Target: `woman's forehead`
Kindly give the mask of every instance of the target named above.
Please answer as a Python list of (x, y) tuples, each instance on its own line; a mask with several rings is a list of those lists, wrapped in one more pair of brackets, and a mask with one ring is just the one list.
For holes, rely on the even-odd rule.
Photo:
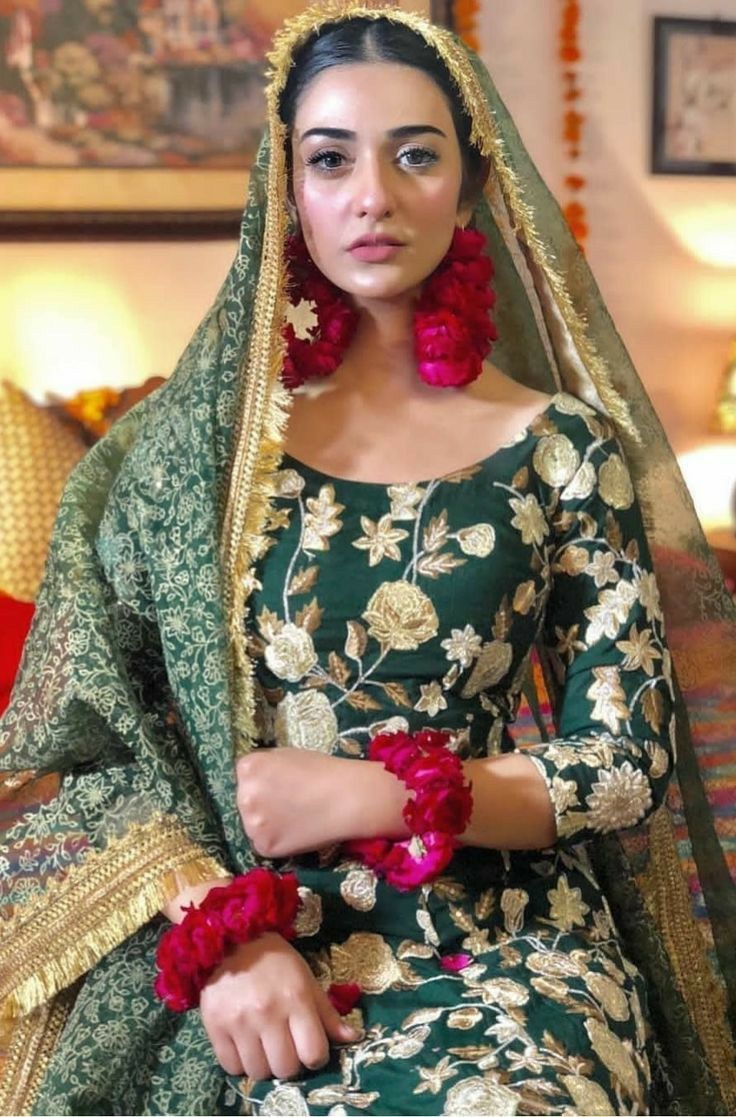
[(295, 117), (295, 129), (300, 134), (317, 126), (342, 127), (358, 133), (368, 128), (373, 131), (379, 122), (386, 132), (406, 124), (429, 123), (445, 131), (451, 124), (451, 114), (445, 96), (432, 78), (422, 70), (400, 63), (376, 61), (335, 65), (316, 76), (307, 86), (299, 99)]

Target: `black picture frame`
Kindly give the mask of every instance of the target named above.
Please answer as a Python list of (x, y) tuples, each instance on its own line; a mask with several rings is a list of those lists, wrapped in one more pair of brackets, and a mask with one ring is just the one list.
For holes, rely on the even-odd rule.
[(653, 21), (653, 88), (650, 173), (658, 175), (736, 176), (736, 21), (658, 16)]

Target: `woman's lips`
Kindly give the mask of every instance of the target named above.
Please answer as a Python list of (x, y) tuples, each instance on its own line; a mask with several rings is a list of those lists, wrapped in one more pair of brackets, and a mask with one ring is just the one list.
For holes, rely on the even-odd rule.
[(360, 260), (366, 262), (382, 262), (391, 258), (404, 246), (400, 244), (365, 244), (359, 245), (349, 250), (351, 255)]

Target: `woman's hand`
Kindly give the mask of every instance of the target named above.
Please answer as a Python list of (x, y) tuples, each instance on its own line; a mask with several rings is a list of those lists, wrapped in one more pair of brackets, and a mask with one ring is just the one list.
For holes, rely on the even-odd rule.
[(219, 1063), (229, 1075), (247, 1075), (253, 1079), (286, 1078), (299, 1074), (304, 1067), (311, 1070), (324, 1066), (329, 1058), (329, 1043), (354, 1043), (360, 1035), (341, 1019), (300, 954), (279, 934), (267, 933), (257, 939), (233, 949), (202, 990), (200, 1004), (202, 1019)]
[(256, 749), (236, 762), (238, 807), (245, 832), (257, 852), (264, 857), (284, 857), (315, 850), (352, 838), (386, 837), (403, 838), (408, 834), (401, 814), (407, 795), (404, 785), (379, 764), (330, 756), (301, 748)]

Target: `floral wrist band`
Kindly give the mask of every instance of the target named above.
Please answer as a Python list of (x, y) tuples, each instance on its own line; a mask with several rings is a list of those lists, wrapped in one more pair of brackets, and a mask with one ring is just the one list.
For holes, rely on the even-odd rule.
[(403, 732), (380, 734), (371, 741), (368, 753), (369, 759), (383, 762), (387, 770), (399, 777), (414, 795), (403, 808), (403, 816), (412, 837), (398, 843), (385, 839), (348, 841), (344, 846), (345, 852), (358, 858), (400, 891), (408, 891), (438, 876), (448, 864), (460, 844), (456, 836), (463, 832), (471, 816), (473, 803), (470, 783), (465, 781), (461, 759), (447, 747), (452, 734), (429, 729), (411, 735)]
[(161, 938), (156, 955), (157, 975), (154, 982), (155, 995), (173, 1011), (182, 1012), (198, 1005), (202, 989), (213, 972), (223, 960), (231, 947), (248, 942), (267, 932), (277, 932), (287, 939), (294, 938), (294, 925), (300, 902), (297, 879), (294, 874), (280, 874), (264, 868), (256, 868), (232, 880), (229, 884), (212, 888), (199, 906), (190, 905), (182, 922), (169, 928)]

